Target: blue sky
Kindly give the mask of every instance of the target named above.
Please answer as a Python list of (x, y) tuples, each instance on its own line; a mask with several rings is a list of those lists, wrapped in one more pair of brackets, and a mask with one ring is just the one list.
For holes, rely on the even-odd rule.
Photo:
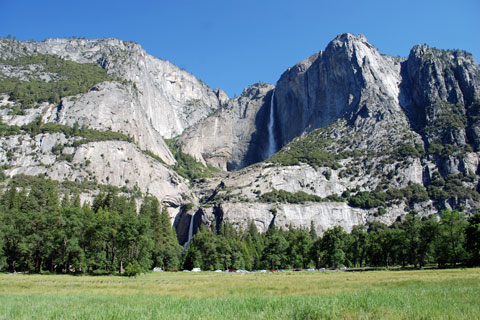
[(240, 94), (245, 87), (259, 81), (274, 83), (287, 68), (324, 48), (338, 34), (346, 32), (364, 35), (382, 53), (407, 57), (412, 45), (426, 43), (437, 48), (448, 49), (463, 49), (472, 52), (478, 63), (480, 59), (480, 0), (406, 0), (388, 1), (304, 0), (286, 1), (254, 0), (230, 1), (226, 0), (94, 1), (48, 1), (0, 0), (0, 37), (10, 34), (20, 40), (54, 38), (75, 36), (90, 38), (114, 37), (119, 39), (137, 41), (151, 55), (168, 60), (192, 73), (213, 88), (222, 88), (231, 97)]

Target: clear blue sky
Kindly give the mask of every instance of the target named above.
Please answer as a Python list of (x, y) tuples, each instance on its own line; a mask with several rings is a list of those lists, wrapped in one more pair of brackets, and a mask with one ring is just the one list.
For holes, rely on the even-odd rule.
[(54, 38), (75, 36), (90, 38), (114, 37), (119, 39), (137, 41), (151, 55), (168, 60), (180, 67), (185, 68), (213, 88), (223, 88), (231, 96), (240, 94), (245, 87), (259, 81), (275, 83), (284, 70), (325, 47), (338, 34), (346, 32), (364, 35), (382, 53), (407, 57), (412, 45), (425, 43), (443, 49), (463, 49), (472, 52), (478, 63), (480, 59), (480, 0), (398, 0), (394, 1), (298, 0), (245, 0), (239, 1), (219, 0), (101, 1), (0, 0), (0, 37), (10, 34), (20, 40)]

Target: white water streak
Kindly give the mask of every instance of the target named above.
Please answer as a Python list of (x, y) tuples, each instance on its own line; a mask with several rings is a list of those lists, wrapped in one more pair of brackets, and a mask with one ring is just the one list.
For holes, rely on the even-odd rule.
[(188, 239), (186, 243), (184, 244), (184, 248), (186, 248), (191, 239), (193, 235), (194, 216), (194, 214), (191, 215), (191, 220), (189, 226)]
[(268, 141), (267, 158), (271, 157), (276, 151), (276, 144), (274, 132), (274, 104), (275, 88), (272, 93), (270, 105), (270, 113), (268, 125)]

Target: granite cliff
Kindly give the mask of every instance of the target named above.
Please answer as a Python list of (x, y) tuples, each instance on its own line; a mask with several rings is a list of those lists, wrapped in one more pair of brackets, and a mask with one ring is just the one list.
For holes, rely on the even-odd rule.
[[(250, 127), (244, 136), (260, 136), (263, 147), (255, 151), (261, 159), (267, 147), (269, 118), (266, 111), (273, 107), (273, 129), (278, 153), (264, 163), (239, 170), (198, 189), (203, 193), (210, 190), (198, 208), (195, 221), (213, 222), (215, 216), (245, 227), (249, 220), (255, 221), (259, 230), (265, 230), (273, 222), (284, 227), (291, 225), (308, 227), (309, 221), (313, 221), (319, 232), (334, 225), (341, 225), (348, 231), (355, 224), (379, 221), (389, 224), (411, 212), (422, 215), (429, 215), (445, 209), (458, 208), (472, 213), (479, 209), (478, 178), (478, 126), (480, 70), (472, 56), (464, 51), (441, 50), (424, 45), (414, 47), (407, 59), (383, 55), (361, 35), (341, 34), (324, 49), (287, 70), (265, 96), (257, 114), (254, 135)], [(197, 124), (205, 131), (212, 131), (205, 128), (210, 122), (222, 127), (222, 119), (213, 115)], [(237, 148), (237, 157), (248, 159), (246, 149)], [(202, 160), (209, 162), (210, 153), (202, 153)], [(239, 101), (247, 108), (252, 100)], [(197, 128), (193, 126), (188, 135), (194, 136)], [(287, 192), (289, 197), (281, 196), (277, 191)], [(180, 141), (189, 140), (185, 135)], [(308, 196), (320, 197), (315, 200)]]
[[(59, 81), (58, 76), (39, 65), (17, 65), (5, 62), (14, 58), (45, 54), (80, 63), (93, 62), (108, 72), (109, 81), (97, 83), (87, 91), (18, 110), (18, 104), (4, 91), (1, 104), (2, 123), (18, 131), (1, 136), (0, 160), (7, 176), (45, 174), (57, 180), (94, 181), (152, 194), (168, 205), (182, 243), (188, 240), (190, 224), (194, 224), (193, 233), (201, 223), (228, 221), (243, 228), (252, 220), (262, 232), (271, 225), (307, 227), (313, 222), (319, 233), (338, 224), (348, 231), (355, 225), (378, 221), (390, 224), (411, 212), (423, 216), (453, 208), (472, 213), (479, 209), (480, 69), (471, 54), (458, 50), (441, 50), (423, 45), (414, 47), (407, 58), (384, 56), (362, 35), (342, 34), (329, 43), (326, 48), (286, 70), (275, 85), (259, 83), (245, 89), (240, 96), (230, 99), (220, 90), (212, 90), (192, 75), (167, 62), (150, 56), (137, 44), (113, 39), (92, 40), (60, 39), (32, 42), (0, 40), (0, 80), (15, 78), (21, 81)], [(201, 164), (219, 169), (212, 174), (186, 180), (185, 169), (179, 170), (181, 163), (193, 163), (188, 154)], [(111, 131), (117, 135), (86, 141), (86, 133)], [(83, 128), (80, 134), (72, 135), (64, 130), (77, 127)], [(168, 142), (173, 149), (167, 147), (164, 139), (176, 137)], [(37, 122), (37, 130), (28, 129)]]

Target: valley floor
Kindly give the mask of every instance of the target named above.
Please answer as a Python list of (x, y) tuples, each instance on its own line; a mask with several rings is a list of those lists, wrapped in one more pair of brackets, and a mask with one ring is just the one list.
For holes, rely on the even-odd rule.
[(112, 276), (89, 276), (0, 274), (0, 319), (244, 319), (468, 319), (477, 319), (480, 313), (480, 269), (468, 269), (403, 271), (271, 273), (263, 274), (220, 274), (211, 272), (191, 273), (153, 273), (131, 278)]

